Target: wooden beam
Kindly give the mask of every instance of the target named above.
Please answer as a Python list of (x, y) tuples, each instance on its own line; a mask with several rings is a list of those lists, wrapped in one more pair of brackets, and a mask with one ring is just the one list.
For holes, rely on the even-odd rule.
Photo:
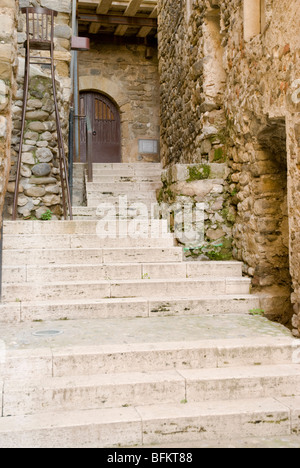
[(96, 10), (97, 15), (98, 14), (107, 14), (112, 5), (113, 1), (114, 0), (100, 0)]
[(129, 17), (113, 15), (96, 15), (90, 14), (78, 13), (77, 17), (79, 21), (83, 22), (94, 23), (98, 23), (104, 26), (119, 25), (123, 25), (129, 27), (131, 26), (136, 27), (141, 27), (145, 26), (153, 28), (157, 28), (157, 20), (153, 18), (145, 17)]
[[(127, 8), (124, 13), (124, 16), (135, 16), (138, 11), (143, 0), (131, 0)], [(121, 36), (125, 35), (126, 32), (128, 28), (127, 26), (118, 26), (115, 32), (115, 35)]]
[[(151, 32), (152, 28), (148, 27), (142, 27), (139, 32), (137, 36), (138, 37), (144, 38)], [(158, 14), (158, 7), (156, 6), (153, 10), (151, 14), (150, 13), (149, 18), (157, 18)]]
[(89, 33), (92, 34), (98, 34), (99, 31), (101, 27), (101, 24), (97, 23), (91, 23), (89, 29)]

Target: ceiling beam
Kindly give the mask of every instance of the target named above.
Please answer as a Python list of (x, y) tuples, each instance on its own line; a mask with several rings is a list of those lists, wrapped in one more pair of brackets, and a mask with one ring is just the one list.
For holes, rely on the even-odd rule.
[[(143, 26), (145, 27), (142, 27), (137, 35), (137, 37), (145, 38), (151, 32), (152, 28)], [(157, 18), (158, 16), (158, 7), (156, 6), (153, 10), (151, 14), (150, 13), (149, 18)]]
[[(124, 13), (124, 16), (135, 16), (139, 9), (143, 0), (131, 0), (127, 8)], [(118, 26), (115, 32), (115, 35), (123, 36), (126, 33), (128, 26)]]
[(145, 26), (153, 28), (157, 28), (157, 21), (155, 18), (143, 17), (131, 17), (112, 15), (96, 15), (90, 14), (78, 13), (77, 17), (79, 21), (84, 22), (97, 23), (104, 26), (117, 25), (121, 25), (129, 27), (131, 26), (136, 27), (141, 27), (141, 28)]
[(100, 0), (96, 10), (97, 15), (98, 14), (107, 14), (111, 7), (113, 2), (113, 0)]
[(89, 34), (98, 34), (99, 31), (101, 27), (101, 24), (97, 23), (91, 23), (89, 29)]

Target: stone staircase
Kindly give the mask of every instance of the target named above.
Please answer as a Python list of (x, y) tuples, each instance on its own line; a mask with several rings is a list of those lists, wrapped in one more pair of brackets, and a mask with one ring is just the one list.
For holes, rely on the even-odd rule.
[(120, 215), (119, 210), (120, 197), (126, 197), (128, 202), (128, 207), (126, 215), (126, 219), (134, 217), (138, 213), (141, 217), (139, 206), (134, 205), (142, 203), (150, 210), (152, 205), (157, 203), (156, 194), (156, 190), (162, 186), (161, 177), (162, 168), (160, 164), (147, 163), (139, 164), (93, 164), (93, 182), (86, 181), (86, 192), (87, 206), (74, 206), (73, 211), (74, 219), (85, 219), (90, 218), (97, 219), (97, 207), (101, 204), (106, 203), (116, 208), (117, 215)]
[[(155, 236), (133, 238), (127, 235), (127, 219), (115, 203), (116, 192), (134, 201), (145, 199), (142, 184), (151, 201), (159, 184), (160, 169), (156, 166), (112, 165), (94, 169), (95, 181), (87, 187), (88, 206), (75, 208), (76, 221), (44, 221), (6, 222), (4, 226), (3, 279), (3, 302), (0, 307), (1, 332), (0, 351), (0, 382), (1, 390), (0, 447), (90, 447), (139, 446), (209, 440), (225, 437), (276, 436), (300, 432), (300, 342), (294, 340), (288, 330), (261, 317), (249, 315), (249, 311), (260, 309), (260, 298), (249, 294), (250, 280), (242, 277), (242, 265), (237, 262), (184, 262), (181, 248), (175, 245), (164, 220), (156, 220)], [(123, 235), (113, 238), (99, 235), (96, 206), (105, 199), (118, 209), (117, 231)], [(148, 220), (144, 220), (143, 229), (147, 232)]]

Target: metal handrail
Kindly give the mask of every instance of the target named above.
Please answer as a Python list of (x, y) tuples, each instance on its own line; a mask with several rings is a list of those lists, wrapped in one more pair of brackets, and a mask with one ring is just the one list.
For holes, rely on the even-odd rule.
[(89, 116), (87, 114), (86, 118), (86, 122), (87, 138), (86, 143), (87, 147), (86, 154), (88, 170), (87, 169), (88, 178), (88, 182), (93, 182), (93, 172), (92, 151), (92, 145), (93, 133), (91, 121)]

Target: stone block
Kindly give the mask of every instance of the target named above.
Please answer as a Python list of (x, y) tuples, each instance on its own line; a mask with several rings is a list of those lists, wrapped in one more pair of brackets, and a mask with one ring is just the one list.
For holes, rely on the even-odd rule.
[(52, 9), (59, 12), (64, 13), (71, 13), (71, 0), (42, 0), (41, 2), (41, 6), (47, 8)]
[(53, 154), (49, 148), (39, 148), (36, 152), (36, 156), (40, 163), (49, 163), (53, 158)]
[(0, 116), (0, 138), (6, 138), (7, 128), (7, 120), (4, 116)]
[(0, 8), (12, 8), (12, 9), (16, 8), (16, 1), (14, 0), (0, 0)]
[(40, 177), (38, 178), (32, 177), (29, 181), (30, 184), (42, 185), (53, 184), (57, 183), (57, 180), (53, 177)]
[(51, 171), (51, 167), (49, 164), (45, 163), (35, 165), (32, 169), (32, 172), (35, 176), (40, 177), (44, 177), (49, 175)]
[[(7, 13), (5, 14), (1, 14), (0, 17), (0, 38), (3, 39), (7, 39), (11, 38), (14, 31), (14, 18), (13, 13), (9, 14)], [(3, 44), (2, 43), (1, 46), (1, 50), (3, 46)]]
[[(0, 44), (0, 78), (3, 79), (11, 79), (12, 68), (13, 52), (13, 48), (11, 44)], [(0, 18), (1, 20), (1, 16), (0, 14)]]
[(25, 190), (25, 195), (29, 197), (41, 197), (45, 195), (46, 191), (44, 187), (38, 186), (36, 187), (32, 187), (28, 189)]

